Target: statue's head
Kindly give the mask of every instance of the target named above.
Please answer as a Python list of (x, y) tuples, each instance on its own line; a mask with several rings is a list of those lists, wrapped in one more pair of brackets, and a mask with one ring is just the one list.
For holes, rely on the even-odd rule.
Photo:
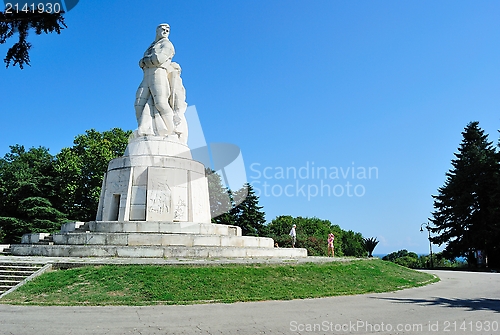
[(168, 24), (164, 23), (159, 25), (158, 25), (156, 29), (156, 40), (158, 40), (162, 38), (168, 38), (170, 31), (170, 27)]

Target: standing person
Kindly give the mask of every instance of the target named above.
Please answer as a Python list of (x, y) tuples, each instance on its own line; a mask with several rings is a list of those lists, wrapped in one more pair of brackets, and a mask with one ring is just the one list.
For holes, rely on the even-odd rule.
[(296, 238), (296, 224), (293, 224), (293, 225), (290, 231), (289, 235), (291, 236), (292, 242), (292, 248), (296, 247), (295, 246)]
[(333, 258), (334, 256), (334, 239), (335, 237), (333, 233), (329, 233), (327, 243), (328, 241), (328, 247), (327, 256), (329, 256), (331, 250), (331, 254)]

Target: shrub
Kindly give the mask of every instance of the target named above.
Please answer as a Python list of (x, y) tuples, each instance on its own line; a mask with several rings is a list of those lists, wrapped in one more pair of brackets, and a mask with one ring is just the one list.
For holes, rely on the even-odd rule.
[(306, 248), (309, 256), (325, 256), (327, 252), (327, 243), (326, 239), (322, 239), (312, 236), (307, 236), (309, 237), (302, 238), (298, 238), (297, 240), (296, 247), (299, 247)]

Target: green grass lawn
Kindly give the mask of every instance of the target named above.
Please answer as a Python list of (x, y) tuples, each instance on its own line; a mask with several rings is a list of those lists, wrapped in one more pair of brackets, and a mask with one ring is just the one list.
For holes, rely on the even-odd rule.
[(3, 298), (0, 303), (40, 305), (143, 305), (166, 304), (193, 304), (200, 303), (299, 299), (391, 291), (422, 285), (439, 280), (434, 276), (399, 266), (389, 262), (378, 260), (354, 260), (349, 262), (311, 263), (292, 265), (265, 265), (261, 264), (243, 265), (221, 265), (199, 266), (181, 265), (175, 266), (113, 265), (75, 268), (48, 272)]

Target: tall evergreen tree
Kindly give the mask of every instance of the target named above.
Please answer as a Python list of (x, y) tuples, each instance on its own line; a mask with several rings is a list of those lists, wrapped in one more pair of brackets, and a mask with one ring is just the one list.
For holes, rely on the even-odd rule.
[(53, 156), (44, 147), (26, 149), (20, 145), (11, 146), (11, 152), (7, 154), (0, 161), (0, 227), (5, 243), (18, 242), (23, 234), (31, 231), (50, 232), (57, 228), (64, 220), (64, 214), (59, 211), (59, 199), (54, 182), (56, 178), (56, 173), (53, 168)]
[(258, 205), (259, 198), (255, 194), (253, 188), (250, 184), (246, 183), (243, 188), (233, 193), (233, 199), (238, 202), (244, 199), (239, 205), (237, 205), (231, 213), (234, 219), (234, 225), (241, 227), (243, 235), (256, 236), (265, 236), (267, 233), (267, 228), (265, 225), (265, 212), (261, 211), (263, 207)]
[(462, 133), (463, 139), (452, 163), (453, 168), (446, 174), (445, 185), (438, 189), (438, 195), (433, 196), (435, 209), (432, 215), (431, 221), (433, 225), (431, 232), (439, 234), (431, 239), (433, 243), (442, 244), (447, 244), (443, 254), (448, 258), (464, 256), (471, 262), (475, 261), (472, 253), (476, 250), (485, 251), (489, 258), (490, 263), (498, 263), (498, 239), (499, 235), (497, 217), (498, 204), (493, 200), (498, 191), (499, 166), (498, 155), (491, 143), (487, 141), (487, 136), (479, 126), (479, 122), (470, 122)]

